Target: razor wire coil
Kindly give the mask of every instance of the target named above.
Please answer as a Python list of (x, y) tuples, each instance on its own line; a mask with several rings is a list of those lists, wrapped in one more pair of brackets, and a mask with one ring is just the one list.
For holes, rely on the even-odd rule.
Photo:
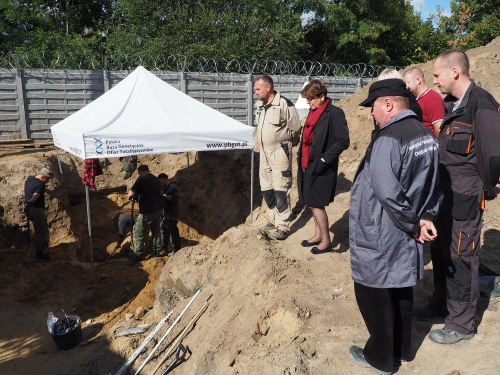
[(114, 54), (103, 56), (88, 56), (75, 54), (68, 56), (57, 54), (50, 54), (43, 52), (35, 56), (29, 53), (17, 54), (10, 53), (6, 55), (0, 56), (0, 72), (12, 69), (52, 70), (56, 69), (67, 70), (132, 70), (141, 65), (152, 71), (164, 71), (194, 73), (228, 73), (282, 75), (319, 76), (368, 78), (377, 77), (385, 68), (393, 68), (399, 70), (403, 68), (398, 66), (372, 65), (361, 63), (346, 64), (338, 63), (329, 63), (309, 60), (299, 61), (264, 59), (219, 59), (181, 55), (157, 56), (147, 56), (137, 55), (133, 56)]

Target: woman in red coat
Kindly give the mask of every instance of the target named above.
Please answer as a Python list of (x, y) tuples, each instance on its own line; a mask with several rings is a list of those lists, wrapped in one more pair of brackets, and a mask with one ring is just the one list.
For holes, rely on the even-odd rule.
[(331, 238), (330, 238), (328, 217), (325, 209), (334, 199), (337, 177), (339, 156), (349, 145), (349, 132), (343, 110), (333, 105), (332, 100), (328, 98), (326, 86), (319, 80), (312, 80), (302, 89), (301, 94), (308, 102), (310, 110), (303, 129), (298, 159), (299, 165), (298, 171), (299, 194), (302, 201), (305, 205), (309, 206), (313, 214), (315, 226), (315, 233), (310, 239), (302, 241), (301, 245), (305, 247), (314, 246), (310, 251), (314, 254), (319, 254), (331, 251)]

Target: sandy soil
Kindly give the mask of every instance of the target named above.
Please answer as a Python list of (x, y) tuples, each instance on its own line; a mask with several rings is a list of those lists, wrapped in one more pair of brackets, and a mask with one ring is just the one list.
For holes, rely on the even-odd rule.
[[(154, 173), (167, 172), (180, 184), (182, 196), (180, 228), (184, 247), (172, 256), (145, 260), (137, 267), (126, 267), (129, 240), (112, 257), (118, 229), (106, 219), (106, 213), (129, 204), (124, 195), (133, 181), (123, 180), (117, 160), (103, 160), (104, 174), (96, 179), (98, 191), (90, 194), (94, 266), (91, 265), (84, 190), (80, 181), (81, 161), (60, 151), (64, 177), (59, 175), (47, 185), (52, 259), (49, 263), (28, 262), (25, 220), (18, 210), (25, 178), (43, 165), (58, 169), (54, 149), (0, 149), (2, 171), (0, 180), (0, 303), (0, 374), (46, 374), (79, 375), (115, 373), (148, 334), (114, 337), (120, 330), (148, 323), (153, 327), (172, 308), (174, 313), (168, 324), (174, 322), (198, 289), (202, 291), (162, 344), (157, 354), (141, 373), (152, 374), (166, 351), (206, 300), (210, 305), (188, 332), (182, 344), (190, 350), (172, 374), (369, 374), (373, 372), (355, 365), (347, 358), (347, 348), (354, 343), (363, 345), (368, 336), (355, 302), (349, 264), (348, 227), (349, 190), (357, 164), (367, 144), (373, 123), (366, 109), (357, 106), (367, 93), (366, 88), (339, 104), (346, 112), (353, 146), (342, 157), (336, 201), (327, 208), (336, 252), (315, 257), (298, 244), (313, 232), (312, 214), (307, 209), (296, 213), (290, 238), (279, 243), (264, 236), (257, 228), (265, 222), (260, 195), (256, 191), (252, 224), (250, 220), (250, 153), (202, 153), (189, 155), (189, 169), (186, 154), (142, 157), (140, 161), (149, 165)], [(413, 361), (402, 365), (397, 374), (463, 375), (500, 373), (500, 300), (481, 296), (477, 318), (479, 325), (478, 333), (473, 339), (450, 346), (437, 345), (426, 337), (428, 332), (443, 325), (443, 319), (414, 320)], [(472, 77), (499, 99), (500, 42), (498, 38), (489, 45), (470, 51)], [(48, 311), (61, 314), (60, 309), (82, 317), (83, 343), (68, 351), (58, 350), (45, 325)], [(485, 218), (480, 261), (493, 270), (500, 270), (500, 200), (488, 203)], [(415, 287), (415, 301), (423, 303), (432, 289), (432, 265), (427, 258), (425, 279)], [(165, 325), (131, 367), (136, 370), (166, 331)], [(421, 66), (431, 83), (430, 62)], [(169, 357), (155, 374), (161, 374), (174, 357)], [(254, 335), (258, 321), (263, 336)], [(294, 191), (291, 202), (298, 200)]]

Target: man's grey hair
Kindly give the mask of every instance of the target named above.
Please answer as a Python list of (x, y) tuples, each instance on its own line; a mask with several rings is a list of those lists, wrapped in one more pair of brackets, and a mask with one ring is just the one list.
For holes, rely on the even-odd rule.
[(274, 89), (274, 84), (272, 79), (269, 75), (265, 74), (263, 74), (256, 78), (256, 81), (260, 81), (259, 80), (263, 81), (263, 83), (269, 85), (271, 89)]

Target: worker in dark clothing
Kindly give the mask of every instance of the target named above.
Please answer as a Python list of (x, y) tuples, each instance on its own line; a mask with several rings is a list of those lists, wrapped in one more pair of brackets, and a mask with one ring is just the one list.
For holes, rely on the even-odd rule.
[(414, 306), (413, 314), (418, 317), (427, 318), (439, 315), (446, 317), (444, 328), (431, 331), (428, 336), (432, 341), (442, 344), (453, 344), (461, 340), (470, 339), (476, 334), (475, 317), (479, 295), (479, 262), (480, 238), (485, 200), (494, 199), (498, 192), (496, 187), (500, 174), (500, 105), (489, 93), (477, 86), (469, 76), (469, 61), (467, 55), (461, 50), (451, 49), (438, 56), (433, 64), (434, 82), (443, 94), (448, 94), (444, 99), (445, 113), (438, 137), (440, 158), (439, 169), (439, 187), (444, 193), (444, 199), (435, 224), (440, 235), (431, 245), (435, 289), (432, 297), (427, 305)]
[(163, 246), (159, 256), (165, 256), (168, 252), (168, 246), (170, 237), (174, 247), (173, 253), (177, 251), (181, 248), (181, 241), (177, 225), (179, 213), (178, 207), (179, 197), (179, 193), (178, 188), (175, 182), (171, 181), (165, 173), (162, 173), (157, 176), (161, 183), (162, 188), (163, 206), (163, 218), (161, 227), (162, 231)]
[(34, 230), (34, 243), (37, 259), (46, 261), (50, 260), (50, 255), (48, 247), (49, 241), (49, 235), (45, 205), (45, 186), (48, 181), (55, 176), (53, 174), (48, 168), (43, 168), (34, 176), (29, 176), (25, 182), (24, 190), (25, 194), (24, 212), (29, 220), (33, 222)]
[(129, 199), (138, 199), (139, 205), (139, 214), (133, 227), (133, 239), (134, 255), (131, 259), (129, 265), (133, 265), (142, 260), (142, 256), (145, 245), (150, 229), (153, 237), (153, 254), (156, 255), (161, 251), (161, 234), (160, 230), (162, 207), (161, 184), (157, 177), (151, 174), (147, 165), (140, 165), (137, 170), (140, 175), (128, 193)]

